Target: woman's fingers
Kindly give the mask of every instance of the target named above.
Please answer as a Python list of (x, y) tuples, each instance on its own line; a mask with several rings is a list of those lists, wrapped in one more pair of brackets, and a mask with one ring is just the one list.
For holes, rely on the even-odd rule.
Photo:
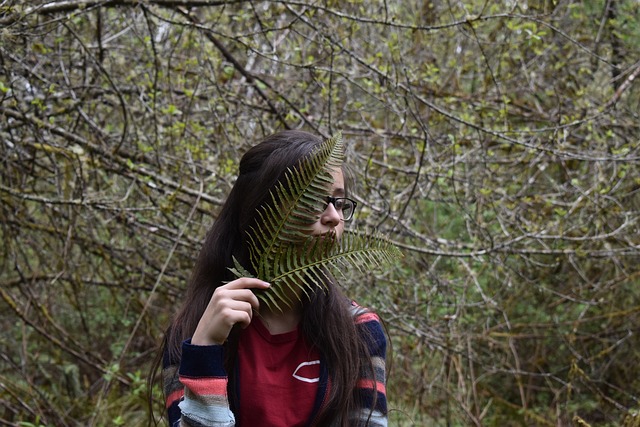
[(247, 327), (251, 322), (254, 310), (259, 309), (259, 301), (251, 289), (267, 289), (270, 285), (262, 280), (251, 278), (239, 278), (216, 289), (207, 307), (200, 320), (192, 338), (192, 344), (199, 345), (222, 344), (227, 338), (233, 326), (238, 323), (243, 327)]
[(217, 310), (220, 320), (228, 325), (232, 326), (237, 323), (241, 323), (245, 326), (249, 324), (252, 318), (254, 307), (254, 302), (255, 296), (249, 300), (241, 299), (225, 299), (217, 305)]
[(230, 300), (242, 301), (250, 303), (253, 308), (257, 310), (259, 307), (259, 303), (257, 298), (255, 294), (249, 289), (230, 289), (218, 288), (214, 293), (212, 297), (212, 304), (216, 305), (220, 303), (224, 303), (225, 301)]
[(218, 288), (219, 290), (224, 288), (229, 289), (243, 289), (260, 288), (264, 289), (269, 287), (270, 284), (262, 280), (254, 278), (239, 278), (228, 283)]

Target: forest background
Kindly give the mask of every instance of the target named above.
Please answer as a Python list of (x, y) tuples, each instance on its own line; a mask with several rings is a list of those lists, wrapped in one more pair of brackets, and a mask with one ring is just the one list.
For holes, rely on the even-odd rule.
[[(635, 0), (423, 0), (385, 1), (99, 0), (31, 1), (0, 1), (0, 297), (0, 426), (68, 426), (145, 425), (149, 418), (147, 378), (164, 331), (181, 298), (198, 249), (233, 181), (242, 152), (264, 136), (280, 129), (305, 129), (326, 137), (341, 130), (348, 144), (348, 160), (357, 178), (358, 227), (381, 230), (403, 250), (404, 259), (377, 272), (355, 276), (344, 282), (347, 293), (385, 318), (392, 347), (389, 357), (390, 426), (639, 425), (640, 361), (640, 116), (640, 3)], [(156, 419), (164, 410), (158, 386), (152, 389)]]

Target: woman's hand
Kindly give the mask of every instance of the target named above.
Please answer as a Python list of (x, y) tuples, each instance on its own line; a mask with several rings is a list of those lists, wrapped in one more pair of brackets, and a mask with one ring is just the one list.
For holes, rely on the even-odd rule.
[(251, 278), (240, 278), (217, 288), (211, 298), (207, 307), (200, 320), (192, 338), (191, 343), (195, 345), (220, 345), (225, 342), (233, 326), (239, 323), (244, 329), (250, 324), (254, 310), (258, 310), (259, 306), (258, 299), (250, 289), (267, 289), (270, 285), (262, 280)]

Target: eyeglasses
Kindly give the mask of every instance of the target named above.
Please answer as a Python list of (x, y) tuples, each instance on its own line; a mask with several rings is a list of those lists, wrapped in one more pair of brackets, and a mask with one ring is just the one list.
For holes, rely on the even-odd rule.
[(352, 219), (358, 202), (348, 198), (338, 197), (339, 198), (329, 196), (326, 200), (326, 204), (324, 206), (325, 211), (329, 203), (333, 204), (335, 208), (338, 212), (342, 214), (342, 218), (344, 221), (348, 221)]

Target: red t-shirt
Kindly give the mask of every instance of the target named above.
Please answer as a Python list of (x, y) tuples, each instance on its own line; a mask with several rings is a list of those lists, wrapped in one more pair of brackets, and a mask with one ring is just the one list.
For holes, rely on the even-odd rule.
[(287, 333), (272, 335), (258, 318), (254, 317), (249, 327), (242, 332), (238, 349), (240, 398), (238, 422), (243, 426), (281, 426), (285, 427), (304, 426), (309, 421), (317, 393), (320, 374), (320, 363), (318, 351), (307, 343), (299, 328)]

